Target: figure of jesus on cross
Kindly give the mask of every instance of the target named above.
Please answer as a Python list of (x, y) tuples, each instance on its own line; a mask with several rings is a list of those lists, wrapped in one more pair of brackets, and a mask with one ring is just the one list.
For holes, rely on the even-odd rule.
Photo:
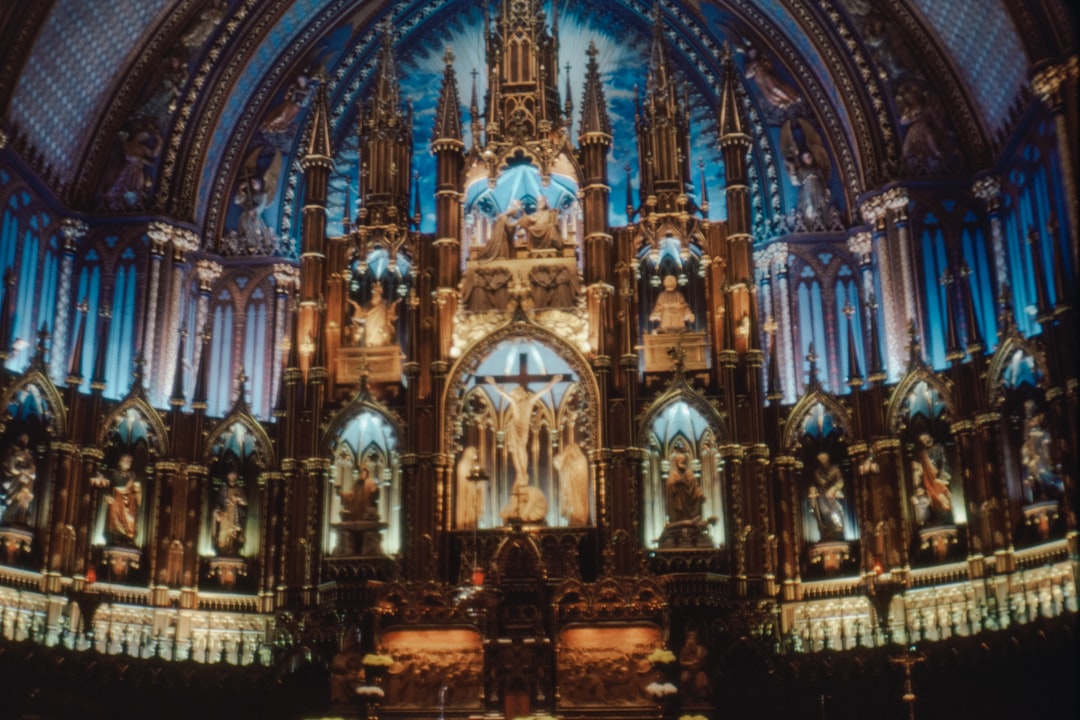
[[(515, 484), (528, 484), (528, 448), (531, 431), (531, 419), (533, 410), (542, 397), (563, 379), (563, 375), (531, 375), (527, 373), (527, 356), (521, 353), (519, 363), (519, 371), (517, 375), (509, 376), (487, 377), (486, 381), (508, 404), (508, 408), (504, 430), (505, 444), (515, 471)], [(529, 382), (548, 381), (540, 390), (530, 394), (528, 388)], [(497, 382), (517, 382), (517, 386), (508, 394)]]

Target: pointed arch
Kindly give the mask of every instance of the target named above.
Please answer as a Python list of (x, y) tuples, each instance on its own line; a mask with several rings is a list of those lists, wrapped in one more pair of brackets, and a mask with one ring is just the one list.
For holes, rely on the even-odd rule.
[(1037, 387), (1050, 375), (1045, 355), (1038, 346), (1015, 333), (1010, 333), (999, 346), (990, 360), (986, 377), (986, 395), (992, 408), (999, 408), (1006, 400), (1006, 374), (1017, 373), (1020, 369), (1015, 367), (1016, 363), (1030, 357), (1030, 366), (1026, 370), (1032, 373), (1032, 386)]
[(212, 453), (216, 442), (232, 432), (234, 426), (238, 424), (245, 428), (254, 440), (253, 450), (256, 463), (264, 470), (276, 467), (277, 461), (272, 442), (264, 427), (249, 414), (241, 410), (235, 410), (215, 425), (207, 435), (208, 440), (203, 460), (208, 463), (212, 460)]
[(789, 452), (794, 452), (797, 448), (807, 420), (818, 404), (824, 406), (825, 412), (834, 419), (834, 424), (845, 435), (852, 426), (850, 412), (833, 396), (820, 390), (814, 390), (800, 398), (789, 414), (785, 426), (781, 446)]
[(23, 393), (33, 393), (43, 400), (47, 409), (42, 418), (51, 435), (55, 437), (65, 437), (67, 425), (67, 411), (61, 395), (46, 373), (41, 369), (33, 368), (22, 376), (4, 392), (2, 397), (0, 430), (12, 419), (11, 408), (20, 403), (19, 396)]
[(125, 420), (132, 417), (132, 413), (140, 417), (145, 422), (146, 430), (146, 441), (149, 450), (159, 458), (170, 457), (170, 440), (168, 431), (158, 411), (152, 407), (142, 395), (138, 393), (127, 398), (116, 407), (105, 419), (98, 430), (97, 443), (99, 447), (106, 447), (110, 434), (118, 431)]
[(954, 405), (951, 395), (951, 383), (920, 364), (904, 376), (891, 394), (888, 404), (887, 427), (890, 433), (899, 433), (905, 424), (907, 407), (904, 401), (920, 382), (925, 382), (931, 389), (935, 391), (944, 405), (943, 414), (951, 417), (954, 413)]

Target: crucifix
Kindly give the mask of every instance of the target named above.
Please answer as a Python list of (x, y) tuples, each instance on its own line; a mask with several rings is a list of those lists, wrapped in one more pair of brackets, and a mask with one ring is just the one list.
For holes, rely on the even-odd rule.
[[(527, 354), (522, 352), (519, 356), (519, 367), (517, 375), (487, 376), (486, 381), (509, 405), (504, 428), (505, 444), (515, 471), (515, 485), (528, 483), (528, 449), (531, 427), (531, 418), (533, 410), (542, 397), (564, 378), (560, 375), (529, 374), (527, 364)], [(534, 393), (530, 393), (529, 384), (546, 381), (544, 387)], [(508, 393), (497, 383), (516, 383), (514, 390)]]

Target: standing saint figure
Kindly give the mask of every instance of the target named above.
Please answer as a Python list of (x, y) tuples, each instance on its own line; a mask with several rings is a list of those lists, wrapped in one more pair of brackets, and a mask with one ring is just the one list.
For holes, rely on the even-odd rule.
[(690, 468), (690, 458), (682, 441), (676, 441), (668, 458), (669, 468), (665, 485), (665, 494), (669, 524), (701, 520), (705, 494)]
[(486, 244), (478, 249), (473, 255), (472, 259), (482, 262), (487, 262), (493, 260), (510, 258), (514, 243), (514, 238), (518, 225), (518, 217), (521, 211), (521, 204), (515, 200), (510, 205), (507, 210), (500, 214), (496, 219), (490, 236)]
[(683, 294), (677, 288), (677, 278), (671, 274), (664, 276), (663, 283), (664, 289), (657, 298), (649, 317), (650, 322), (658, 323), (659, 327), (654, 331), (659, 333), (682, 332), (686, 330), (686, 324), (694, 322), (695, 316)]
[(380, 347), (392, 344), (395, 339), (396, 331), (397, 309), (400, 299), (388, 303), (384, 300), (382, 284), (374, 281), (370, 301), (363, 307), (353, 300), (348, 301), (353, 310), (352, 319), (354, 326), (354, 336), (363, 347)]
[(137, 475), (132, 469), (133, 457), (125, 453), (118, 458), (117, 467), (111, 474), (109, 481), (111, 493), (105, 500), (107, 505), (106, 520), (106, 534), (110, 545), (134, 546), (138, 530), (138, 517), (142, 502), (142, 487)]
[(588, 460), (581, 448), (576, 442), (569, 442), (553, 459), (553, 465), (558, 474), (560, 515), (566, 519), (568, 525), (572, 527), (585, 526), (589, 522)]
[(350, 490), (343, 495), (344, 507), (342, 514), (342, 519), (351, 521), (378, 520), (378, 509), (377, 504), (379, 489), (373, 462), (370, 457), (360, 463), (357, 477)]
[(460, 529), (474, 529), (478, 527), (479, 519), (484, 516), (485, 502), (485, 494), (482, 480), (487, 479), (482, 473), (478, 448), (469, 445), (463, 451), (458, 464), (456, 476), (457, 481), (456, 520), (456, 527)]
[(0, 483), (0, 505), (4, 505), (0, 518), (0, 525), (24, 525), (29, 524), (30, 509), (36, 477), (36, 463), (30, 447), (29, 434), (23, 433), (9, 446), (2, 460)]
[(238, 555), (244, 544), (245, 523), (248, 503), (244, 493), (244, 488), (240, 486), (238, 472), (230, 470), (227, 474), (225, 482), (220, 491), (218, 502), (213, 514), (214, 524), (214, 543), (220, 557), (225, 557)]
[(918, 446), (915, 451), (912, 469), (916, 493), (912, 500), (916, 510), (917, 520), (920, 525), (931, 524), (951, 524), (953, 519), (950, 482), (951, 476), (947, 467), (944, 448), (928, 433), (923, 432), (918, 436)]
[(832, 464), (828, 453), (822, 452), (817, 455), (818, 464), (813, 473), (813, 480), (808, 493), (810, 509), (818, 524), (820, 537), (820, 542), (843, 540), (845, 508), (842, 501), (844, 481), (840, 468)]

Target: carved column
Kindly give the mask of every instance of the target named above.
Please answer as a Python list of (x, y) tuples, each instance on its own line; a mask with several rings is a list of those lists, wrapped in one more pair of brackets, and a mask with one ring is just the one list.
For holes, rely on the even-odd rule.
[(788, 601), (800, 598), (802, 539), (798, 518), (801, 514), (801, 504), (798, 483), (798, 460), (792, 455), (779, 455), (774, 458), (773, 467), (776, 481), (779, 521), (780, 574), (782, 582), (783, 599)]
[(67, 350), (70, 319), (70, 310), (80, 299), (71, 298), (74, 263), (79, 240), (87, 233), (87, 225), (83, 221), (72, 218), (66, 218), (60, 221), (60, 233), (63, 239), (62, 253), (60, 263), (57, 286), (56, 318), (52, 328), (52, 341), (50, 363), (50, 375), (56, 383), (61, 383), (67, 374), (68, 348)]
[(788, 266), (790, 251), (787, 243), (778, 243), (771, 246), (774, 248), (771, 260), (771, 272), (775, 278), (774, 287), (774, 300), (778, 317), (773, 317), (780, 329), (774, 336), (779, 354), (778, 358), (782, 373), (782, 384), (785, 402), (794, 402), (797, 388), (797, 366), (794, 349), (794, 325), (791, 318), (791, 308)]
[(881, 295), (878, 301), (882, 310), (886, 348), (886, 370), (889, 380), (895, 380), (905, 366), (905, 344), (907, 320), (916, 316), (907, 312), (906, 294), (903, 267), (899, 254), (906, 254), (906, 249), (901, 253), (897, 251), (897, 243), (888, 232), (886, 204), (883, 196), (876, 196), (866, 200), (860, 207), (862, 215), (873, 227), (872, 241), (873, 254), (877, 261)]
[(994, 289), (995, 297), (1008, 282), (1008, 260), (1005, 245), (1005, 238), (1001, 215), (1001, 180), (998, 176), (987, 175), (976, 180), (972, 187), (972, 192), (974, 196), (983, 201), (986, 205), (990, 236), (990, 247), (992, 254), (994, 266), (994, 276), (995, 282)]
[(150, 562), (150, 605), (165, 606), (169, 605), (168, 590), (171, 581), (169, 563), (173, 540), (181, 541), (181, 553), (184, 532), (183, 521), (186, 514), (187, 496), (179, 462), (171, 461), (159, 461), (154, 465), (155, 505), (156, 517), (151, 526), (157, 531), (148, 536), (146, 545)]
[(279, 472), (266, 472), (260, 478), (260, 482), (265, 487), (260, 530), (259, 559), (260, 575), (258, 579), (259, 612), (271, 612), (276, 606), (276, 587), (281, 581), (280, 566), (285, 540), (285, 487), (286, 479), (284, 474)]
[[(187, 253), (197, 250), (199, 246), (198, 236), (191, 231), (180, 228), (171, 228), (172, 261), (168, 307), (168, 317), (159, 325), (164, 329), (165, 335), (159, 358), (175, 358), (178, 351), (180, 329), (182, 322), (182, 305), (186, 258)], [(150, 390), (151, 397), (159, 397), (164, 401), (172, 386), (176, 363), (168, 362), (161, 362), (157, 372), (147, 377), (158, 377), (158, 385)]]
[(150, 224), (147, 233), (150, 240), (150, 262), (148, 284), (145, 299), (146, 304), (145, 309), (143, 339), (142, 345), (145, 373), (152, 374), (157, 366), (157, 355), (156, 351), (157, 329), (160, 324), (158, 307), (160, 292), (162, 263), (173, 228), (163, 223), (155, 222)]
[(275, 294), (273, 356), (270, 398), (278, 398), (278, 388), (282, 380), (286, 353), (285, 342), (289, 312), (289, 303), (290, 295), (298, 280), (299, 276), (297, 269), (293, 265), (276, 264), (273, 271)]
[(214, 283), (222, 272), (222, 266), (218, 263), (211, 260), (202, 259), (197, 262), (196, 271), (199, 283), (199, 292), (196, 319), (197, 328), (190, 329), (189, 335), (192, 339), (193, 345), (193, 371), (197, 371), (200, 365), (203, 343), (194, 339), (211, 330), (209, 314), (209, 308), (212, 288)]
[(71, 525), (74, 529), (74, 551), (72, 555), (73, 565), (62, 561), (62, 567), (68, 572), (84, 577), (92, 561), (91, 554), (94, 528), (101, 499), (102, 489), (108, 484), (94, 481), (100, 463), (104, 456), (103, 452), (95, 447), (78, 448), (80, 456), (77, 461), (72, 454), (68, 474), (76, 505), (71, 514)]
[(1064, 195), (1066, 202), (1073, 257), (1072, 262), (1074, 269), (1077, 265), (1080, 243), (1080, 227), (1078, 223), (1078, 200), (1075, 174), (1077, 170), (1077, 144), (1076, 129), (1078, 120), (1077, 105), (1077, 82), (1080, 77), (1080, 62), (1074, 54), (1063, 63), (1044, 68), (1034, 75), (1031, 84), (1033, 90), (1052, 112), (1054, 117), (1061, 165), (1061, 175), (1065, 190)]
[(868, 504), (869, 514), (867, 520), (872, 528), (872, 537), (863, 537), (864, 548), (871, 543), (874, 550), (875, 559), (879, 559), (886, 569), (896, 570), (909, 565), (908, 550), (910, 541), (908, 524), (904, 519), (906, 514), (904, 504), (907, 494), (901, 491), (902, 476), (899, 438), (884, 438), (870, 444), (871, 455), (855, 470), (865, 477), (865, 486), (870, 490), (871, 498)]
[[(183, 558), (179, 578), (169, 578), (174, 581), (178, 580), (181, 588), (181, 607), (197, 607), (197, 598), (200, 575), (200, 562), (198, 546), (202, 522), (202, 504), (208, 477), (208, 468), (200, 464), (187, 464), (183, 471), (183, 487), (186, 492), (185, 500), (186, 512), (179, 518), (174, 510), (173, 521), (178, 533), (177, 537), (182, 538), (183, 548)], [(175, 572), (176, 567), (170, 568)]]

